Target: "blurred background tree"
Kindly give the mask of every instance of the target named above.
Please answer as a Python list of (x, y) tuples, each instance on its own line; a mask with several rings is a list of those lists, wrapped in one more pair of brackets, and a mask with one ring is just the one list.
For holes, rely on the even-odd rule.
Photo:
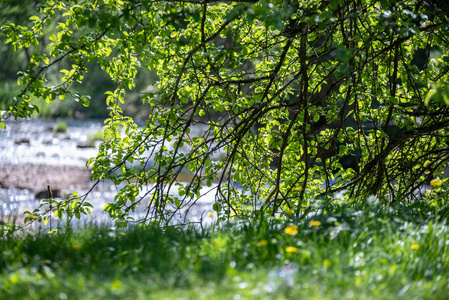
[[(74, 101), (63, 101), (56, 99), (50, 105), (43, 99), (33, 97), (32, 103), (39, 107), (39, 112), (36, 116), (48, 118), (62, 117), (77, 118), (106, 118), (109, 114), (107, 109), (105, 92), (114, 88), (113, 82), (107, 74), (102, 71), (98, 64), (92, 63), (88, 66), (90, 72), (86, 74), (83, 84), (75, 84), (72, 89), (82, 94), (88, 94), (92, 97), (88, 108)], [(47, 26), (46, 30), (47, 36), (39, 36), (39, 42), (34, 48), (22, 48), (15, 53), (11, 44), (6, 42), (7, 37), (0, 34), (0, 109), (5, 110), (14, 105), (14, 98), (20, 93), (21, 89), (17, 84), (18, 72), (26, 69), (34, 52), (44, 52), (49, 43), (46, 37), (57, 32), (58, 15), (54, 15), (52, 23)], [(43, 1), (31, 0), (18, 1), (14, 0), (0, 0), (0, 26), (9, 22), (28, 27), (33, 26), (33, 21), (29, 19), (39, 11)], [(148, 87), (152, 88), (152, 84), (158, 79), (155, 71), (145, 69), (140, 72), (136, 78), (137, 91), (127, 100), (126, 112), (132, 116), (140, 117), (144, 115), (142, 109), (143, 105), (140, 99), (140, 93), (147, 91)], [(47, 74), (48, 83), (57, 85), (57, 70), (51, 70)], [(63, 61), (59, 64), (59, 68), (67, 68), (70, 63)]]

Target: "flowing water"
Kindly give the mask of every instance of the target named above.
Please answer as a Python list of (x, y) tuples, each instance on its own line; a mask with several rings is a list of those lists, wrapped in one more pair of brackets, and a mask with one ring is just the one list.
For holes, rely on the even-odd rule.
[[(56, 132), (57, 120), (34, 120), (6, 121), (6, 130), (0, 129), (0, 217), (5, 218), (15, 217), (19, 223), (23, 217), (23, 212), (27, 210), (31, 211), (40, 206), (42, 198), (46, 198), (46, 186), (50, 185), (55, 197), (78, 190), (80, 194), (87, 192), (93, 183), (89, 181), (89, 172), (86, 167), (86, 161), (97, 154), (96, 148), (86, 147), (89, 137), (99, 132), (103, 126), (103, 122), (99, 120), (65, 120), (68, 126), (66, 132)], [(103, 212), (104, 204), (112, 202), (118, 188), (110, 183), (102, 182), (87, 196), (86, 200), (95, 206), (92, 216), (82, 217), (81, 221), (86, 223), (93, 222), (101, 223), (110, 222), (107, 214)], [(187, 217), (182, 211), (175, 216), (174, 221), (183, 222), (197, 222), (211, 211), (214, 193), (208, 193), (197, 201), (194, 209), (190, 210)], [(142, 208), (136, 211), (135, 217), (140, 218), (146, 211)], [(205, 217), (206, 223), (214, 221), (212, 217)], [(101, 142), (97, 141), (96, 146)]]

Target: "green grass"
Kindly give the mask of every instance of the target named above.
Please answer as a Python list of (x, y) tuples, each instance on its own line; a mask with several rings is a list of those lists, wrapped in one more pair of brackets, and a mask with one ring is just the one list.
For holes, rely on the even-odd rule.
[[(45, 233), (4, 235), (0, 245), (0, 299), (347, 299), (447, 299), (449, 288), (449, 229), (447, 225), (448, 206), (436, 210), (423, 204), (394, 207), (383, 207), (378, 204), (365, 202), (358, 205), (318, 203), (320, 213), (309, 219), (265, 219), (256, 223), (249, 220), (236, 220), (218, 227), (205, 229), (146, 226), (136, 226), (121, 230), (100, 226), (91, 226), (49, 234)], [(296, 252), (286, 252), (287, 247), (295, 247)], [(311, 226), (311, 220), (320, 222), (319, 226)]]

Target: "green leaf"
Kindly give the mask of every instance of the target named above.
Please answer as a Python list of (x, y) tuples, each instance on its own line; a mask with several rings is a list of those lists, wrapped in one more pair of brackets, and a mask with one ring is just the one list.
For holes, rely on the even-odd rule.
[(435, 89), (430, 89), (426, 95), (424, 102), (424, 103), (427, 107), (431, 99), (437, 92), (437, 90)]
[(222, 211), (222, 207), (221, 204), (217, 203), (214, 203), (212, 209), (213, 207), (213, 210), (217, 212), (221, 212)]

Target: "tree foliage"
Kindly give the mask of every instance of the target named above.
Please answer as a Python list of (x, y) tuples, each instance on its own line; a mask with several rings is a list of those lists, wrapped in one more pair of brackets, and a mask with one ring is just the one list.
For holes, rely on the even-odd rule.
[[(98, 64), (116, 84), (116, 89), (106, 92), (110, 117), (105, 122), (105, 139), (97, 156), (89, 161), (93, 179), (113, 181), (121, 187), (114, 201), (104, 207), (112, 217), (123, 221), (138, 206), (147, 208), (143, 219), (171, 220), (175, 211), (186, 209), (196, 202), (207, 186), (215, 196), (214, 208), (221, 217), (256, 215), (260, 211), (271, 214), (291, 210), (301, 214), (312, 197), (344, 190), (352, 197), (364, 197), (373, 194), (387, 202), (413, 200), (419, 187), (434, 176), (441, 175), (449, 159), (448, 129), (449, 79), (449, 9), (446, 1), (386, 0), (281, 1), (277, 0), (210, 1), (206, 0), (144, 1), (123, 0), (73, 1), (48, 0), (40, 6), (29, 27), (9, 22), (2, 26), (2, 33), (15, 50), (23, 48), (36, 49), (41, 35), (48, 38), (46, 51), (33, 51), (28, 68), (20, 73), (18, 80), (23, 89), (7, 112), (17, 117), (29, 117), (36, 108), (28, 103), (33, 95), (51, 101), (68, 97), (88, 106), (90, 97), (69, 89), (72, 84), (83, 81), (89, 63)], [(157, 89), (142, 93), (141, 101), (151, 112), (143, 126), (138, 126), (132, 118), (123, 114), (122, 107), (129, 92), (135, 89), (135, 76), (144, 69), (158, 70)], [(68, 62), (71, 68), (59, 69), (59, 85), (47, 86), (47, 73), (58, 68), (60, 62)], [(190, 182), (182, 182), (180, 175), (186, 169), (193, 174)], [(47, 36), (45, 30), (57, 21), (57, 32)]]

